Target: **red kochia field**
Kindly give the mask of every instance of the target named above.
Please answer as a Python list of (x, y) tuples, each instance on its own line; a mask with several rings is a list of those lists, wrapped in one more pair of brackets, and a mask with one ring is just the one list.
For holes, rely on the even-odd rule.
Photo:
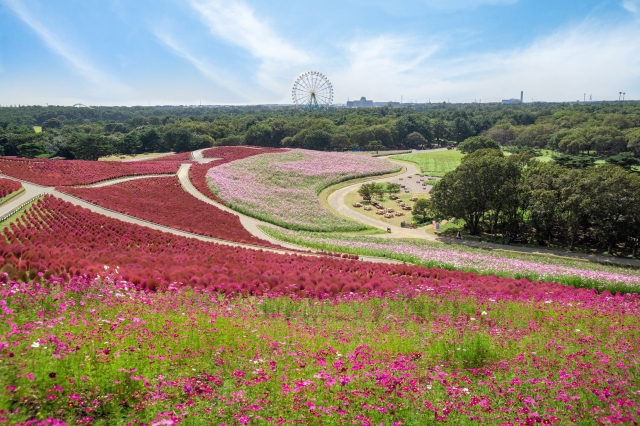
[(65, 186), (89, 184), (119, 177), (155, 174), (172, 174), (177, 172), (180, 162), (175, 160), (171, 161), (104, 162), (94, 161), (72, 160), (22, 159), (7, 157), (0, 157), (0, 173), (33, 183), (46, 186)]
[(640, 298), (633, 294), (621, 296), (552, 284), (403, 265), (387, 265), (320, 257), (305, 257), (223, 246), (168, 234), (108, 218), (47, 195), (5, 230), (0, 253), (0, 422), (24, 425), (118, 424), (162, 426), (208, 424), (226, 425), (339, 424), (372, 426), (449, 424), (454, 425), (637, 424), (640, 413)]
[(59, 190), (86, 200), (95, 204), (152, 222), (181, 230), (230, 241), (274, 247), (270, 243), (253, 236), (242, 226), (238, 217), (199, 200), (184, 191), (177, 177), (168, 177), (141, 179), (98, 188), (58, 188)]
[(0, 198), (3, 198), (13, 193), (14, 192), (19, 190), (22, 186), (21, 182), (15, 181), (10, 179), (0, 178)]
[(239, 146), (222, 146), (205, 150), (203, 153), (203, 158), (217, 158), (221, 159), (208, 164), (217, 165), (257, 155), (271, 153), (280, 153), (290, 151), (287, 149), (253, 147)]
[(429, 285), (435, 286), (453, 282), (486, 293), (498, 292), (516, 297), (532, 298), (578, 291), (558, 284), (479, 276), (475, 274), (424, 268), (415, 266), (369, 263), (331, 258), (288, 255), (225, 246), (173, 235), (108, 218), (49, 195), (35, 204), (18, 220), (3, 231), (8, 243), (2, 245), (2, 270), (8, 273), (9, 278), (29, 280), (37, 277), (38, 272), (43, 272), (45, 277), (53, 275), (67, 278), (72, 275), (101, 273), (105, 265), (118, 269), (123, 278), (143, 288), (154, 290), (168, 288), (171, 283), (208, 288), (230, 294), (256, 294), (275, 293), (302, 296), (324, 296), (356, 292), (384, 292), (406, 287)]

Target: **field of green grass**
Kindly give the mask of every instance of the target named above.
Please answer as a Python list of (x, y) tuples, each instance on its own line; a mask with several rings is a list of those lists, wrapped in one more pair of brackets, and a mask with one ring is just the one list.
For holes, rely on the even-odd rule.
[(444, 151), (428, 152), (425, 153), (401, 155), (389, 157), (395, 159), (412, 162), (418, 164), (423, 174), (427, 176), (441, 177), (448, 172), (454, 170), (461, 162), (463, 154), (456, 150), (448, 150)]
[(42, 127), (40, 126), (33, 126), (34, 132), (37, 133), (41, 133), (42, 131)]

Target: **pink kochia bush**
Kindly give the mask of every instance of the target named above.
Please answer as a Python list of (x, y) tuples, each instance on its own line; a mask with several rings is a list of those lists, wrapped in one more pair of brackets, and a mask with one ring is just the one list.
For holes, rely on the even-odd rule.
[(270, 243), (253, 236), (244, 228), (236, 215), (221, 210), (196, 198), (184, 191), (176, 176), (143, 179), (97, 188), (58, 188), (62, 191), (86, 200), (92, 203), (152, 222), (181, 230), (216, 238), (242, 243), (267, 246), (275, 246)]
[(72, 160), (24, 159), (20, 159), (9, 157), (0, 157), (0, 173), (33, 183), (45, 186), (67, 186), (88, 184), (110, 179), (121, 177), (154, 174), (175, 174), (180, 166), (180, 161), (172, 160), (158, 161), (112, 162)]
[(0, 178), (0, 198), (3, 198), (22, 188), (22, 184), (20, 182), (16, 181), (10, 179)]
[[(25, 425), (105, 424), (155, 425), (198, 424), (345, 424), (368, 425), (489, 424), (502, 425), (569, 424), (637, 424), (639, 404), (640, 299), (635, 295), (620, 296), (573, 290), (530, 294), (469, 287), (466, 274), (408, 281), (406, 285), (386, 293), (344, 294), (319, 301), (272, 293), (258, 298), (222, 297), (210, 288), (171, 287), (168, 292), (141, 292), (110, 268), (100, 277), (77, 276), (69, 280), (39, 277), (31, 283), (10, 281), (6, 273), (0, 276), (0, 422)], [(370, 272), (365, 265), (342, 264), (345, 275), (365, 276)]]
[(2, 231), (6, 239), (0, 245), (0, 268), (9, 274), (9, 279), (32, 280), (43, 272), (45, 278), (56, 276), (64, 278), (86, 274), (92, 277), (103, 272), (104, 266), (117, 268), (122, 278), (143, 289), (155, 290), (168, 288), (172, 285), (206, 288), (228, 294), (259, 295), (273, 293), (294, 295), (300, 297), (326, 297), (339, 294), (378, 292), (382, 293), (419, 285), (437, 286), (453, 282), (486, 294), (500, 293), (539, 299), (551, 294), (574, 294), (575, 290), (558, 284), (482, 276), (474, 274), (404, 265), (390, 265), (335, 258), (277, 254), (269, 252), (226, 246), (174, 235), (105, 217), (51, 196), (46, 196), (31, 207), (24, 215)]
[(271, 148), (251, 148), (239, 146), (240, 147), (219, 147), (206, 150), (202, 153), (204, 158), (214, 158), (217, 159), (208, 163), (192, 165), (189, 171), (189, 176), (192, 183), (201, 193), (222, 204), (225, 202), (219, 198), (212, 192), (207, 183), (206, 175), (209, 170), (213, 167), (256, 155), (271, 153), (278, 153), (289, 152), (285, 149)]
[(234, 209), (253, 217), (291, 229), (314, 231), (354, 231), (365, 229), (365, 226), (334, 214), (319, 202), (318, 194), (328, 186), (353, 178), (386, 174), (400, 169), (400, 167), (386, 160), (364, 156), (358, 156), (342, 153), (313, 151), (296, 149), (285, 153), (258, 155), (211, 168), (206, 175), (209, 184), (219, 198)]

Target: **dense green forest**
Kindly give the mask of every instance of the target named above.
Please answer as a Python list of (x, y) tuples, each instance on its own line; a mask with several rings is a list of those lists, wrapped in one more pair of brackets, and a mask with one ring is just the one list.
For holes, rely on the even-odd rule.
[(276, 147), (297, 147), (320, 150), (384, 149), (426, 148), (460, 143), (470, 137), (483, 135), (514, 152), (550, 149), (557, 152), (557, 161), (573, 168), (587, 167), (599, 159), (616, 158), (612, 161), (633, 166), (640, 155), (640, 102), (611, 102), (587, 104), (548, 104), (542, 103), (504, 106), (497, 104), (429, 104), (403, 108), (370, 108), (354, 109), (338, 108), (307, 112), (285, 107), (105, 107), (80, 108), (51, 106), (10, 107), (0, 108), (0, 147), (3, 154), (27, 157), (58, 157), (84, 159), (96, 159), (103, 155), (169, 151), (182, 152), (215, 145), (254, 145)]
[(577, 169), (564, 167), (554, 162), (543, 162), (533, 159), (530, 153), (505, 156), (501, 150), (488, 148), (478, 150), (464, 157), (461, 165), (436, 184), (423, 214), (431, 219), (462, 219), (471, 235), (486, 235), (491, 239), (543, 245), (563, 246), (572, 249), (576, 246), (600, 252), (605, 251), (611, 254), (637, 256), (640, 236), (640, 175), (613, 164), (603, 164)]

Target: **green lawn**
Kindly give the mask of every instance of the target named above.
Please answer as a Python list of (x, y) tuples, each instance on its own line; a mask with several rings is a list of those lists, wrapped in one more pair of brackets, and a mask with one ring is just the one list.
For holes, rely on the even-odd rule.
[(37, 133), (41, 133), (42, 131), (42, 127), (40, 126), (33, 126), (34, 132)]
[(425, 153), (400, 155), (391, 157), (389, 158), (412, 162), (418, 164), (423, 174), (429, 176), (442, 177), (446, 173), (455, 169), (461, 162), (463, 154), (456, 150), (447, 150), (445, 151), (427, 152)]

